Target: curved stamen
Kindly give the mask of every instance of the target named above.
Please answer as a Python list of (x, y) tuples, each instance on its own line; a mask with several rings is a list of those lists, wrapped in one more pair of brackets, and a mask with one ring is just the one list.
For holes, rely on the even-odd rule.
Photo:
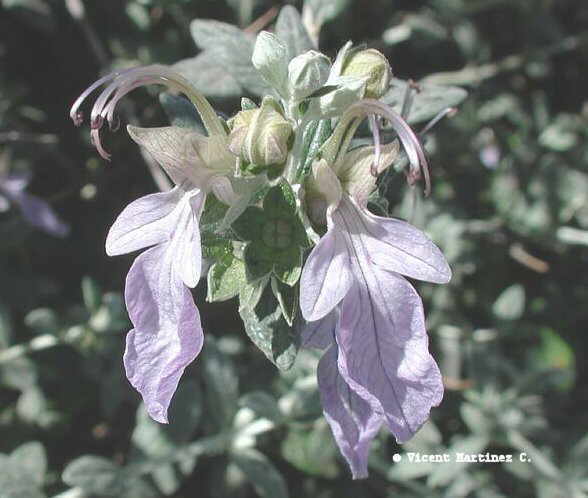
[(82, 125), (83, 120), (83, 113), (79, 109), (81, 105), (88, 96), (92, 93), (98, 88), (104, 84), (122, 75), (131, 71), (133, 69), (127, 69), (120, 71), (111, 73), (99, 79), (87, 88), (75, 101), (72, 106), (70, 110), (70, 116), (76, 126)]
[(379, 124), (379, 118), (373, 114), (369, 116), (370, 125), (373, 135), (375, 152), (374, 157), (374, 161), (370, 168), (370, 172), (373, 177), (377, 178), (379, 172), (379, 168), (381, 152), (381, 146)]
[(441, 111), (430, 120), (419, 134), (420, 136), (424, 136), (427, 133), (441, 120), (446, 117), (450, 117), (454, 116), (457, 112), (457, 108), (453, 107), (447, 107)]
[(347, 138), (346, 131), (356, 118), (366, 118), (373, 114), (383, 117), (388, 121), (400, 140), (406, 152), (409, 162), (408, 181), (413, 183), (423, 175), (425, 184), (424, 189), (425, 196), (430, 194), (430, 179), (427, 162), (423, 148), (418, 137), (404, 119), (389, 106), (375, 99), (363, 99), (349, 106), (339, 121), (332, 135), (324, 144), (321, 150), (322, 157), (326, 159), (330, 164), (335, 164), (338, 155), (341, 151), (341, 142)]
[(70, 111), (70, 116), (76, 125), (82, 124), (83, 116), (79, 108), (86, 98), (99, 87), (108, 83), (106, 87), (98, 97), (92, 109), (90, 119), (92, 131), (91, 136), (95, 146), (102, 157), (109, 159), (110, 155), (105, 151), (101, 143), (99, 131), (107, 120), (111, 129), (117, 128), (119, 123), (115, 119), (115, 108), (120, 99), (133, 90), (139, 87), (154, 84), (163, 85), (170, 89), (183, 93), (195, 106), (209, 135), (219, 135), (226, 136), (226, 130), (210, 104), (202, 94), (195, 90), (185, 78), (166, 67), (161, 65), (152, 65), (143, 67), (133, 68), (113, 73), (98, 80), (85, 90), (74, 103)]

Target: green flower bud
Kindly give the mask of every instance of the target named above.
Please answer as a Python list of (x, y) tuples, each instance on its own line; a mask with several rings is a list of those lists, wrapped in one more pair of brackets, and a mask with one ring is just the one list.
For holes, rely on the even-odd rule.
[(292, 125), (283, 116), (277, 103), (271, 98), (265, 98), (260, 108), (256, 109), (241, 111), (230, 122), (232, 129), (229, 139), (229, 150), (234, 154), (241, 157), (246, 162), (261, 166), (266, 166), (285, 163), (288, 152), (290, 137), (293, 131)]
[(377, 50), (373, 49), (367, 49), (351, 54), (343, 65), (342, 76), (352, 76), (360, 78), (367, 78), (367, 83), (365, 97), (378, 99), (384, 95), (389, 87), (392, 73), (391, 68), (385, 56)]
[(296, 100), (301, 100), (313, 93), (323, 86), (328, 79), (331, 65), (330, 60), (324, 55), (314, 50), (310, 50), (298, 56), (291, 60), (288, 66), (288, 71), (290, 90), (290, 95)]

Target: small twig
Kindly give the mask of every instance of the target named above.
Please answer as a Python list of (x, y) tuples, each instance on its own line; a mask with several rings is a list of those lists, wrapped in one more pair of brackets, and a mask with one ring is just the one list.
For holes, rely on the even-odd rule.
[(516, 261), (530, 269), (539, 273), (545, 273), (549, 271), (550, 267), (548, 263), (532, 255), (525, 250), (521, 244), (516, 244), (516, 243), (510, 246), (509, 255)]
[(270, 23), (275, 19), (278, 14), (279, 10), (277, 6), (273, 6), (266, 12), (243, 30), (245, 32), (254, 34), (260, 31), (266, 27)]

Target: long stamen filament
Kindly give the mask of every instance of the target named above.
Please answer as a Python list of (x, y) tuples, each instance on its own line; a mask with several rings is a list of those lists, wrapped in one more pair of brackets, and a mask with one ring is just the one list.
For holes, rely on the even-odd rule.
[(110, 155), (105, 151), (101, 144), (99, 131), (107, 119), (111, 129), (115, 127), (115, 108), (120, 99), (133, 90), (141, 86), (153, 84), (159, 84), (184, 94), (196, 108), (209, 135), (217, 135), (226, 136), (227, 133), (221, 121), (212, 107), (205, 97), (192, 87), (185, 78), (164, 66), (157, 65), (135, 68), (114, 73), (99, 79), (89, 87), (76, 99), (70, 111), (70, 116), (76, 125), (80, 125), (84, 117), (79, 109), (84, 100), (95, 90), (104, 84), (109, 83), (99, 96), (92, 109), (90, 122), (92, 130), (91, 136), (94, 144), (102, 157), (109, 159)]

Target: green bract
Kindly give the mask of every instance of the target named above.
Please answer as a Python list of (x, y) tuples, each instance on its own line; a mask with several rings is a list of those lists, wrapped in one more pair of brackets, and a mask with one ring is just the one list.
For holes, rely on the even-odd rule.
[(302, 249), (308, 245), (308, 241), (304, 227), (297, 214), (296, 197), (287, 181), (282, 181), (267, 192), (264, 198), (262, 207), (254, 206), (248, 207), (242, 215), (233, 223), (232, 228), (241, 239), (248, 242), (244, 251), (247, 280), (252, 283), (270, 273), (285, 284), (292, 286), (296, 284), (300, 275), (302, 263)]
[(351, 54), (344, 64), (342, 71), (342, 76), (350, 76), (367, 79), (366, 90), (365, 97), (378, 99), (384, 95), (388, 89), (392, 74), (390, 66), (385, 56), (375, 49), (368, 49)]

